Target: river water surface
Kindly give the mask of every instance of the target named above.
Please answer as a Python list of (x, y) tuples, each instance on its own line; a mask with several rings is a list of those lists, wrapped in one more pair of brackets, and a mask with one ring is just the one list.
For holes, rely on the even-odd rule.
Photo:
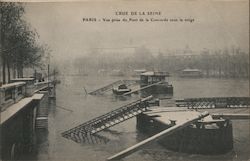
[[(42, 161), (46, 160), (53, 161), (59, 161), (63, 160), (72, 161), (101, 161), (122, 150), (146, 138), (146, 136), (136, 130), (136, 122), (135, 117), (129, 120), (110, 128), (111, 131), (100, 132), (100, 135), (107, 139), (99, 139), (81, 144), (76, 143), (61, 136), (61, 132), (67, 130), (104, 113), (108, 112), (129, 102), (139, 99), (139, 95), (134, 95), (123, 99), (114, 97), (111, 93), (107, 93), (102, 96), (96, 96), (86, 95), (84, 88), (89, 92), (110, 83), (120, 79), (129, 79), (120, 77), (82, 76), (60, 76), (61, 84), (57, 85), (56, 94), (57, 96), (55, 101), (50, 101), (49, 125), (48, 132), (38, 132), (37, 154), (35, 156), (35, 160)], [(216, 160), (229, 161), (243, 161), (250, 159), (250, 139), (249, 120), (233, 121), (234, 149), (233, 151), (223, 155), (210, 156), (186, 154), (168, 151), (156, 143), (154, 143), (123, 159), (125, 161), (197, 161), (212, 161)], [(249, 85), (247, 80), (221, 79), (209, 79), (205, 78), (197, 79), (169, 78), (174, 87), (174, 98), (209, 97), (244, 96), (249, 96)]]

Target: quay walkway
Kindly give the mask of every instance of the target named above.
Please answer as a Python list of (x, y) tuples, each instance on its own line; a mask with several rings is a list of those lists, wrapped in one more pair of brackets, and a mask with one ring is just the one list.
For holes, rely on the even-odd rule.
[(44, 95), (42, 94), (35, 94), (31, 97), (29, 97), (21, 99), (20, 101), (12, 105), (5, 110), (1, 112), (0, 118), (1, 118), (0, 120), (1, 124), (5, 123), (6, 121), (17, 113), (21, 110), (22, 110), (23, 107), (25, 107), (34, 100), (38, 100), (37, 101), (42, 99)]

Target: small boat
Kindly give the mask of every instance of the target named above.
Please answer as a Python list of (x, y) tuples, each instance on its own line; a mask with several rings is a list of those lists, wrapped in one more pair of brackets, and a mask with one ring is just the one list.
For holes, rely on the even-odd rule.
[(132, 90), (128, 88), (125, 84), (122, 84), (117, 87), (113, 88), (113, 93), (117, 95), (122, 95), (123, 94), (131, 91)]

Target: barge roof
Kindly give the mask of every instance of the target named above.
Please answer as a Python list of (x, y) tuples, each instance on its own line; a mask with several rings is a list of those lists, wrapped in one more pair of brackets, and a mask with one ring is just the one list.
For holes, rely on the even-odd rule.
[(181, 71), (186, 72), (201, 72), (201, 70), (197, 69), (193, 69), (187, 68)]
[[(158, 106), (150, 108), (151, 111), (145, 112), (143, 113), (151, 117), (154, 117), (154, 119), (165, 124), (171, 124), (171, 121), (176, 121), (176, 124), (180, 124), (192, 119), (193, 118), (201, 114), (202, 113), (194, 110), (192, 110), (188, 109), (184, 107), (185, 108), (175, 107), (159, 107)], [(202, 119), (201, 121), (204, 122), (206, 122), (217, 121), (213, 119), (211, 115), (208, 115), (208, 116)]]
[(167, 72), (163, 72), (155, 71), (147, 71), (149, 72), (145, 72), (140, 75), (147, 76), (163, 76), (168, 77), (171, 75)]

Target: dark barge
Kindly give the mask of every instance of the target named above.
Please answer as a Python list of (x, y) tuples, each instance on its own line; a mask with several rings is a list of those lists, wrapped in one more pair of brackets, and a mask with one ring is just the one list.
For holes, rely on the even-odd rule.
[[(233, 149), (233, 141), (232, 124), (230, 120), (224, 119), (214, 119), (209, 115), (203, 119), (184, 128), (159, 140), (158, 142), (167, 149), (172, 151), (196, 154), (212, 155), (221, 154), (227, 153)], [(199, 112), (195, 111), (181, 111), (174, 108), (165, 108), (156, 108), (151, 111), (143, 113), (137, 116), (137, 128), (138, 130), (151, 136), (156, 134), (175, 125), (177, 121), (181, 122), (189, 119), (189, 117)]]

